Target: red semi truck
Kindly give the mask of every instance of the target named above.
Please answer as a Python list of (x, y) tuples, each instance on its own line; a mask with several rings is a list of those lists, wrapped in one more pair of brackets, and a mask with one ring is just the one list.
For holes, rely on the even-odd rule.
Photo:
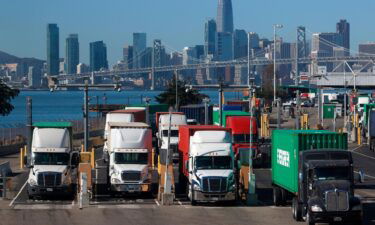
[[(257, 122), (255, 117), (243, 116), (229, 116), (226, 120), (226, 127), (231, 128), (233, 141), (233, 148), (235, 156), (237, 163), (237, 169), (236, 178), (238, 181), (238, 188), (241, 198), (245, 199), (247, 195), (245, 194), (248, 192), (249, 174), (251, 167), (249, 163), (250, 149), (252, 152), (252, 159), (258, 164), (260, 157), (258, 138), (258, 131)], [(252, 141), (250, 143), (250, 137), (252, 137)], [(252, 127), (250, 128), (250, 123)]]

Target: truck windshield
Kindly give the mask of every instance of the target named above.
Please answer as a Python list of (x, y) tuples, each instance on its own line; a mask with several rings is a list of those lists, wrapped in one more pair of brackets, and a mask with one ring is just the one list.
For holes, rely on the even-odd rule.
[(115, 157), (114, 160), (116, 164), (147, 164), (148, 162), (148, 153), (115, 153)]
[(230, 156), (200, 156), (195, 158), (195, 168), (199, 170), (208, 169), (232, 169), (232, 160)]
[[(234, 143), (250, 143), (250, 134), (235, 134), (234, 133), (233, 138)], [(258, 138), (257, 134), (252, 134), (252, 143), (257, 142)]]
[(315, 171), (315, 177), (313, 177), (317, 180), (345, 180), (349, 179), (349, 168), (345, 167), (337, 167), (333, 168), (328, 167), (324, 168), (316, 168)]
[(67, 153), (33, 153), (34, 155), (34, 165), (68, 165), (69, 163), (70, 155)]
[[(179, 133), (178, 130), (171, 130), (171, 137), (178, 137)], [(168, 130), (163, 130), (163, 135), (164, 137), (168, 137)]]

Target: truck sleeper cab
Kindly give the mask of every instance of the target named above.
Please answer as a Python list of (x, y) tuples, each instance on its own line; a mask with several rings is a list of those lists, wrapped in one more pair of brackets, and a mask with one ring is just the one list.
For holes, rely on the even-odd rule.
[[(76, 189), (77, 179), (78, 152), (73, 152), (72, 149), (71, 123), (36, 123), (33, 132), (31, 155), (28, 167), (30, 168), (29, 176), (27, 182), (27, 192), (30, 199), (37, 197), (64, 196), (73, 197)], [(25, 161), (27, 164), (27, 159)]]

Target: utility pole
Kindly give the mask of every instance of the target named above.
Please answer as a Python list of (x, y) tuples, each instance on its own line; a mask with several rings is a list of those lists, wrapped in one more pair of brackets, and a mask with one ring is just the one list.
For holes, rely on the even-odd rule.
[(210, 101), (210, 99), (206, 97), (206, 98), (203, 99), (204, 104), (205, 108), (205, 125), (208, 125), (208, 116), (209, 118), (208, 111), (208, 104)]
[(179, 71), (175, 70), (175, 79), (176, 83), (175, 81), (176, 85), (175, 83), (176, 88), (175, 86), (176, 90), (176, 99), (175, 110), (177, 113), (178, 109), (178, 105), (179, 107), (178, 103), (179, 105), (178, 98), (178, 78), (179, 80), (178, 72)]
[(26, 123), (27, 129), (27, 165), (30, 165), (31, 155), (32, 130), (32, 99), (29, 95), (26, 99), (26, 100), (27, 124)]
[(283, 25), (279, 24), (275, 24), (273, 25), (274, 33), (274, 53), (273, 57), (274, 61), (274, 69), (273, 67), (274, 71), (274, 104), (276, 104), (277, 96), (276, 98), (277, 94), (276, 91), (277, 87), (276, 74), (276, 47), (277, 43), (276, 38), (276, 29), (280, 29), (283, 28)]
[(84, 110), (83, 114), (84, 130), (84, 151), (88, 151), (89, 143), (88, 145), (89, 139), (89, 125), (88, 127), (89, 122), (88, 117), (89, 119), (88, 104), (88, 92), (90, 88), (96, 88), (94, 89), (101, 88), (114, 88), (114, 90), (121, 91), (121, 86), (118, 84), (99, 84), (97, 85), (88, 83), (88, 79), (87, 81), (86, 79), (84, 84), (58, 84), (54, 83), (57, 81), (53, 80), (49, 80), (49, 85), (51, 92), (59, 88), (72, 88), (70, 87), (77, 88), (83, 88), (84, 92)]

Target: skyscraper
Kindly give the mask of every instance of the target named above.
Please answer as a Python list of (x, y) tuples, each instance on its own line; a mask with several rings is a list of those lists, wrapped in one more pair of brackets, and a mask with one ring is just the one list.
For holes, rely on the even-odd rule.
[(216, 51), (215, 46), (216, 41), (216, 37), (217, 27), (216, 22), (214, 19), (210, 19), (206, 21), (205, 26), (205, 43), (204, 48), (205, 56), (211, 55), (215, 55)]
[(351, 53), (347, 50), (350, 50), (350, 25), (347, 21), (342, 19), (336, 25), (336, 32), (341, 35), (342, 35), (343, 43), (342, 47), (344, 47), (346, 51), (345, 52), (345, 56), (349, 56), (350, 54)]
[(77, 70), (77, 66), (79, 63), (79, 47), (78, 34), (70, 34), (66, 40), (66, 56), (65, 60), (66, 66), (66, 71), (64, 71), (68, 74), (76, 74)]
[(123, 48), (123, 59), (126, 65), (126, 69), (132, 69), (133, 67), (133, 46), (129, 45)]
[(231, 33), (225, 32), (227, 33), (222, 32), (218, 32), (220, 33), (217, 33), (216, 48), (216, 54), (217, 52), (215, 59), (219, 61), (223, 61), (232, 60), (233, 58), (233, 34)]
[(107, 53), (107, 49), (106, 46), (103, 41), (98, 41), (90, 43), (90, 70), (93, 71), (99, 71), (102, 69), (108, 69)]
[(50, 75), (58, 75), (59, 73), (59, 29), (57, 25), (58, 24), (48, 24), (47, 27), (47, 74)]
[(146, 33), (133, 33), (133, 68), (141, 68), (145, 66), (145, 58), (144, 56), (146, 48)]
[(233, 23), (233, 13), (231, 0), (220, 0), (218, 1), (217, 20), (217, 32), (224, 32), (233, 33), (234, 26)]
[(234, 59), (243, 58), (243, 57), (247, 57), (248, 47), (248, 36), (245, 30), (235, 30), (233, 36), (233, 49)]

